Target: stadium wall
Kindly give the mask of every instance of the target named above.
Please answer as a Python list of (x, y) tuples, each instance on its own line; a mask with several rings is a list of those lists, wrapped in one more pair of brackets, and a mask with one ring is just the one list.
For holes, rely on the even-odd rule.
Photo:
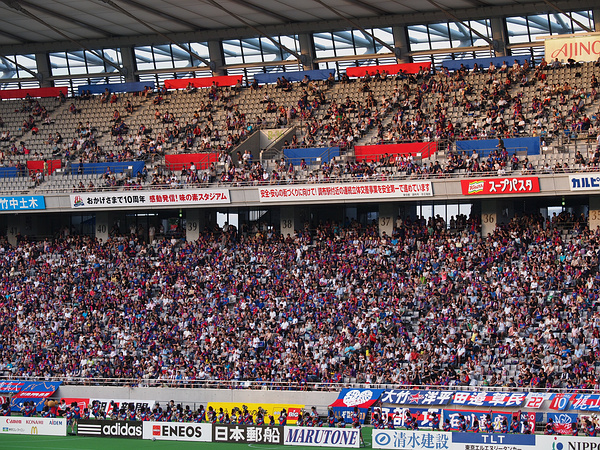
[(173, 400), (177, 403), (188, 404), (192, 403), (205, 404), (211, 402), (232, 402), (242, 404), (252, 403), (265, 404), (271, 403), (275, 404), (284, 401), (289, 404), (303, 404), (309, 406), (315, 406), (320, 410), (324, 410), (338, 398), (339, 392), (312, 391), (232, 389), (173, 388), (165, 387), (88, 386), (74, 385), (62, 385), (55, 395), (61, 398), (91, 398), (134, 400), (149, 400), (163, 402)]

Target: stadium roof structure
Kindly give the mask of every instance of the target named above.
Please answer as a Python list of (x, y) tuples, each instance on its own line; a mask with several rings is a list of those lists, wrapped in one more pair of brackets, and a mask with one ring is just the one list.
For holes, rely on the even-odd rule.
[(176, 41), (228, 39), (254, 36), (312, 32), (362, 27), (380, 27), (408, 24), (468, 20), (547, 12), (552, 13), (599, 8), (597, 0), (541, 1), (537, 0), (427, 0), (418, 2), (413, 0), (274, 0), (1, 0), (0, 5), (0, 53), (9, 52), (66, 50), (86, 46), (152, 45), (165, 41), (165, 36)]

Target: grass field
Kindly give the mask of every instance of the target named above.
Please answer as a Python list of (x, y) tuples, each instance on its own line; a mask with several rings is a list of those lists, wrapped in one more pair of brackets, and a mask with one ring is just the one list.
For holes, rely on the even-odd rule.
[[(198, 448), (221, 450), (240, 450), (245, 448), (270, 449), (281, 449), (281, 446), (254, 444), (239, 444), (172, 441), (156, 441), (129, 439), (105, 438), (99, 438), (79, 436), (68, 436), (64, 437), (46, 436), (16, 435), (3, 434), (0, 438), (0, 449), (25, 449), (78, 450), (117, 450), (121, 449), (132, 450), (147, 450), (187, 449)], [(371, 448), (371, 428), (367, 427), (362, 429), (367, 448)], [(314, 450), (316, 447), (302, 446), (293, 446), (294, 450)]]

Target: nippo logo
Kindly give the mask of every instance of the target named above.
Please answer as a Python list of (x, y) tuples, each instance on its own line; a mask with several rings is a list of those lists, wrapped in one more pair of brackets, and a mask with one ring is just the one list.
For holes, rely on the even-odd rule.
[(476, 193), (483, 192), (484, 188), (484, 181), (482, 180), (476, 180), (478, 181), (473, 181), (469, 183), (468, 188), (468, 194), (472, 194)]
[(352, 390), (347, 392), (343, 400), (344, 404), (350, 407), (359, 405), (369, 401), (372, 397), (373, 393), (369, 390), (359, 391), (361, 390)]

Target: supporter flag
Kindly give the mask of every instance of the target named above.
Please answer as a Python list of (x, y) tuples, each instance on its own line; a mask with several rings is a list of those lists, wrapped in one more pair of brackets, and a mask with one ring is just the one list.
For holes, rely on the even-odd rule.
[(571, 401), (576, 397), (575, 394), (552, 394), (550, 398), (551, 402), (550, 401), (549, 409), (562, 411), (568, 409), (569, 403)]
[(353, 407), (357, 406), (364, 409), (369, 408), (378, 401), (385, 390), (379, 389), (343, 389), (340, 393), (338, 399), (329, 406), (336, 407)]
[(596, 394), (575, 394), (570, 398), (571, 404), (570, 409), (574, 410), (591, 411), (600, 411), (600, 395)]
[(41, 411), (44, 405), (45, 399), (51, 397), (63, 382), (33, 382), (29, 381), (27, 382), (23, 382), (23, 387), (11, 400), (11, 411), (20, 411), (21, 408), (24, 402), (29, 401), (33, 401), (37, 411)]
[(522, 405), (525, 400), (527, 393), (495, 392), (455, 392), (453, 400), (453, 404), (469, 406), (509, 407), (517, 407)]
[(572, 431), (572, 424), (577, 422), (578, 414), (569, 414), (560, 412), (562, 413), (547, 413), (547, 418), (553, 420), (554, 424), (554, 429), (556, 433), (561, 434), (570, 435)]

